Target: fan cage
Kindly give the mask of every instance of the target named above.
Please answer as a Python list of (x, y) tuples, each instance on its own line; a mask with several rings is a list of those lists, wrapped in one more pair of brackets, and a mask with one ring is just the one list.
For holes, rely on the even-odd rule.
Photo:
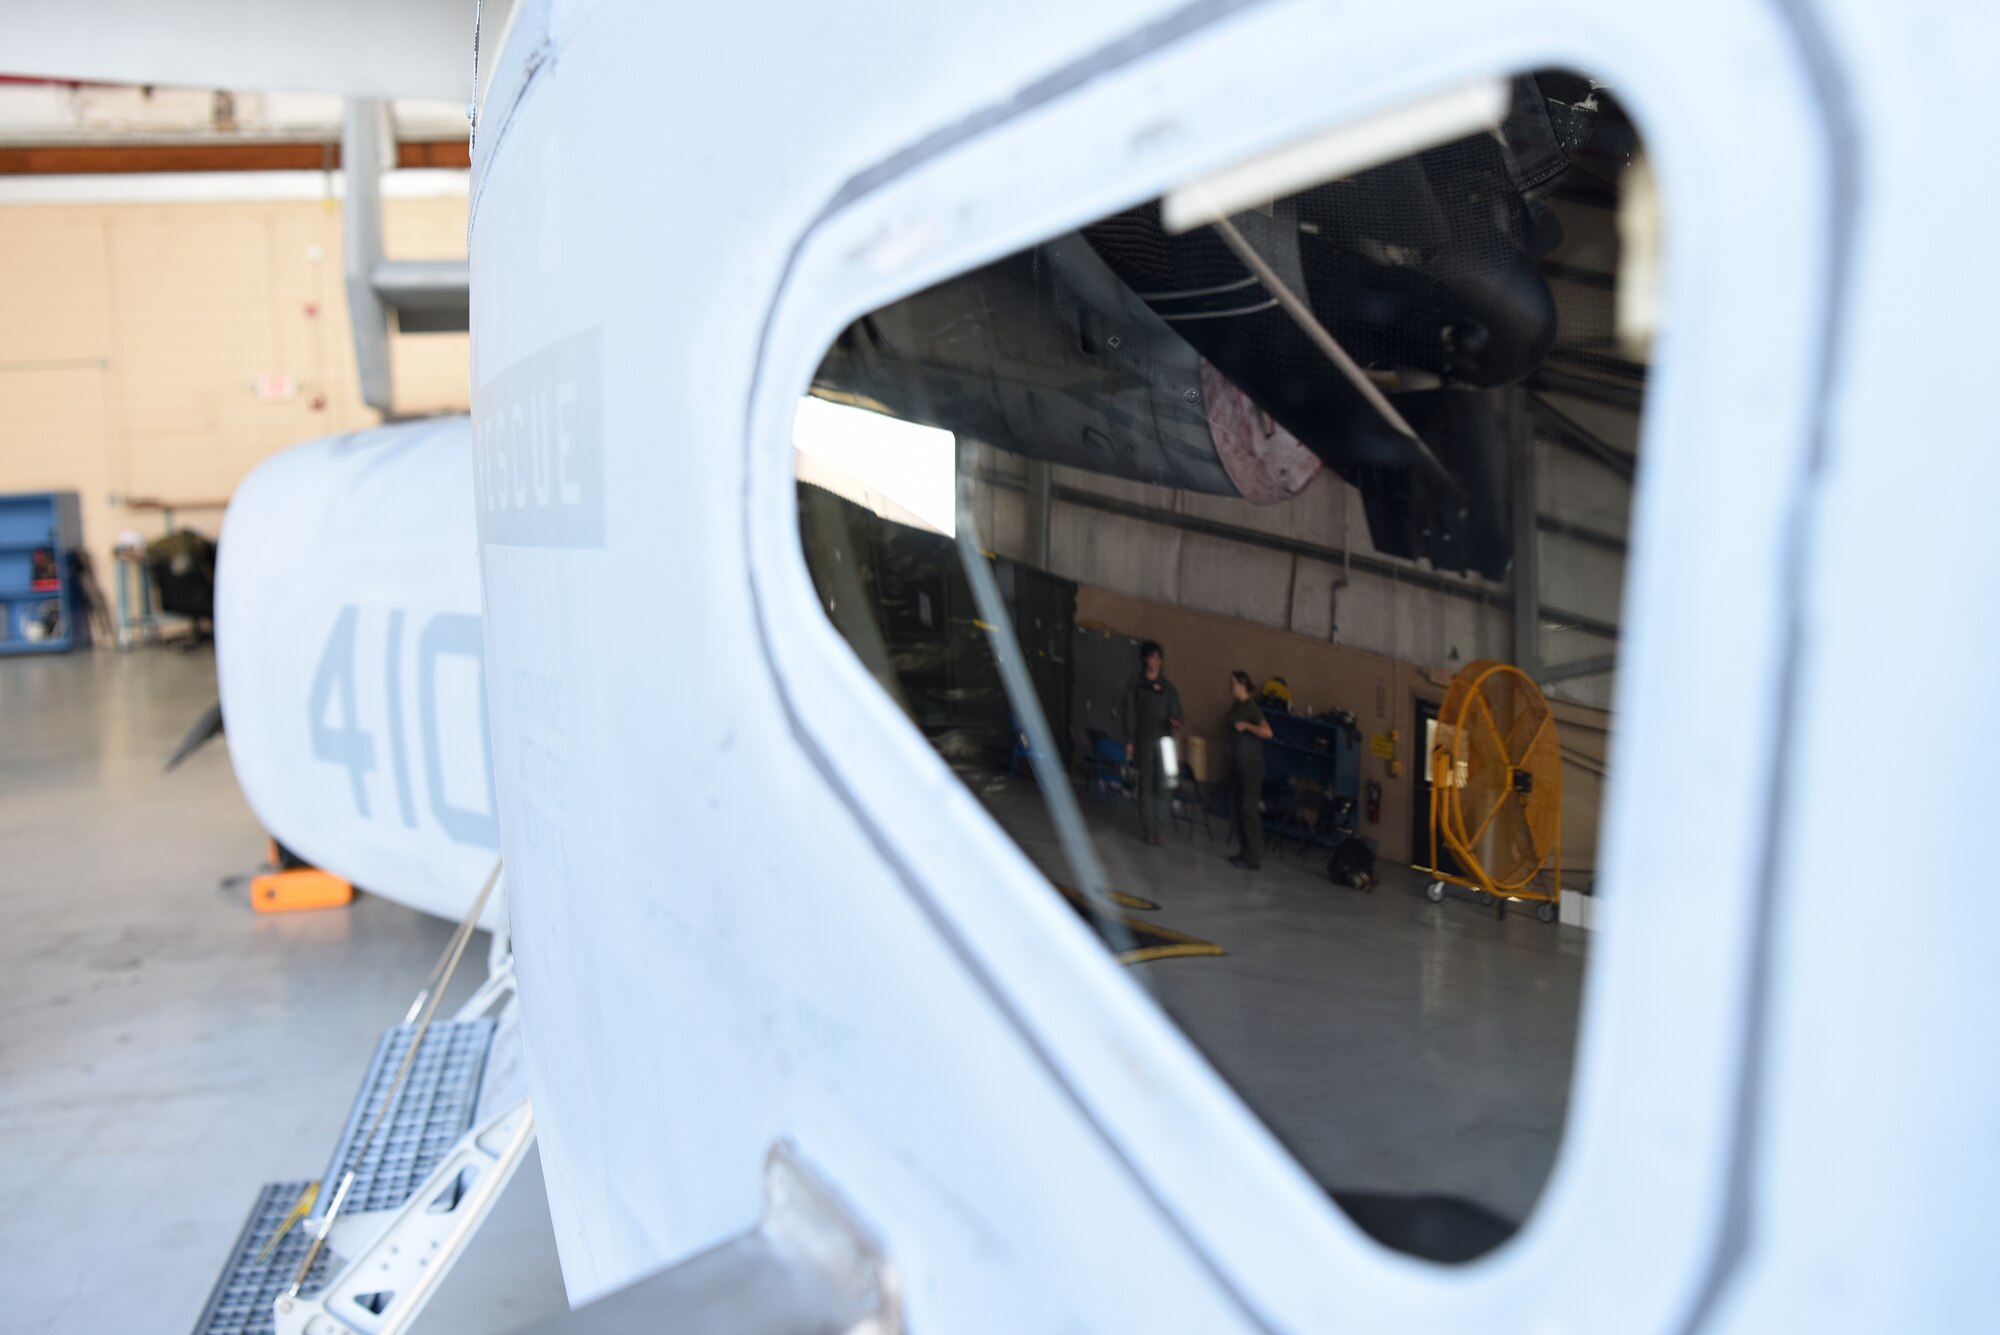
[[(1509, 901), (1559, 902), (1561, 891), (1560, 825), (1562, 764), (1557, 726), (1551, 707), (1533, 680), (1512, 664), (1483, 659), (1469, 664), (1454, 677), (1438, 716), (1430, 789), (1431, 875)], [(1442, 851), (1456, 859), (1458, 869), (1446, 869)]]

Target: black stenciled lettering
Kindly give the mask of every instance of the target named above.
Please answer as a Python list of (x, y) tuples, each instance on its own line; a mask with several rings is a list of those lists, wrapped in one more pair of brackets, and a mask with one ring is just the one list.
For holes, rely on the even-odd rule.
[(570, 472), (571, 444), (569, 424), (577, 398), (577, 386), (574, 380), (564, 380), (557, 387), (556, 433), (561, 502), (566, 505), (575, 505), (581, 496), (580, 488)]
[(547, 406), (545, 396), (538, 393), (534, 401), (535, 439), (533, 478), (533, 492), (535, 503), (543, 507), (549, 506), (551, 498), (552, 443), (546, 420)]
[(504, 412), (495, 425), (495, 443), (493, 453), (494, 470), (497, 493), (497, 510), (504, 511), (509, 508), (509, 495), (508, 472), (509, 459), (507, 454), (508, 440), (507, 418)]
[(528, 484), (527, 472), (522, 456), (524, 448), (532, 450), (532, 442), (527, 439), (528, 434), (526, 413), (523, 405), (518, 401), (512, 409), (510, 476), (512, 484), (512, 503), (515, 508), (526, 508)]
[(482, 415), (474, 438), (481, 543), (507, 546), (592, 548), (604, 546), (605, 514), (597, 381), (599, 358), (597, 330), (585, 330), (540, 349), (501, 373), (475, 395)]

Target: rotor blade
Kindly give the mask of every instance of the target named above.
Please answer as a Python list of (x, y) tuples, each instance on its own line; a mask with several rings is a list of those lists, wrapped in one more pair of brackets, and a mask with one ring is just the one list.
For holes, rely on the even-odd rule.
[(163, 772), (171, 772), (195, 751), (212, 738), (224, 733), (224, 721), (219, 701), (205, 710), (174, 750), (167, 761)]
[[(73, 0), (10, 6), (3, 72), (51, 79), (446, 100), (463, 104), (470, 99), (475, 0), (154, 0)], [(481, 19), (490, 39), (504, 27), (507, 4), (488, 4)]]

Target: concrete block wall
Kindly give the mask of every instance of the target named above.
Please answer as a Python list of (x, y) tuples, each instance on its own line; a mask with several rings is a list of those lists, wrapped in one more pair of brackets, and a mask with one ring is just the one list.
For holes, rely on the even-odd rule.
[[(119, 531), (161, 532), (161, 516), (128, 508), (131, 498), (222, 502), (251, 468), (273, 452), (307, 439), (373, 425), (379, 420), (359, 399), (343, 279), (341, 213), (330, 194), (324, 198), (112, 199), (0, 204), (0, 492), (73, 488), (81, 494), (85, 541), (108, 595), (114, 597), (110, 550)], [(465, 335), (392, 336), (399, 414), (463, 409), (469, 404), (469, 353)], [(463, 256), (467, 206), (457, 195), (385, 200), (386, 247), (397, 259)], [(222, 512), (212, 508), (177, 511), (177, 522), (216, 535)], [(260, 397), (262, 377), (288, 377), (290, 396)]]

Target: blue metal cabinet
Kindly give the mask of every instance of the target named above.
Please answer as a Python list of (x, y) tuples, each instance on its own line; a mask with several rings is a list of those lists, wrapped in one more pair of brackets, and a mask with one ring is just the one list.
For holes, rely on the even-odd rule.
[(1359, 733), (1350, 716), (1334, 714), (1308, 718), (1267, 710), (1266, 717), (1275, 735), (1263, 743), (1265, 766), (1265, 826), (1271, 833), (1322, 846), (1334, 846), (1358, 834), (1357, 809), (1360, 782)]
[(73, 576), (74, 556), (81, 546), (80, 506), (76, 492), (10, 494), (0, 497), (0, 654), (63, 652), (89, 641)]

